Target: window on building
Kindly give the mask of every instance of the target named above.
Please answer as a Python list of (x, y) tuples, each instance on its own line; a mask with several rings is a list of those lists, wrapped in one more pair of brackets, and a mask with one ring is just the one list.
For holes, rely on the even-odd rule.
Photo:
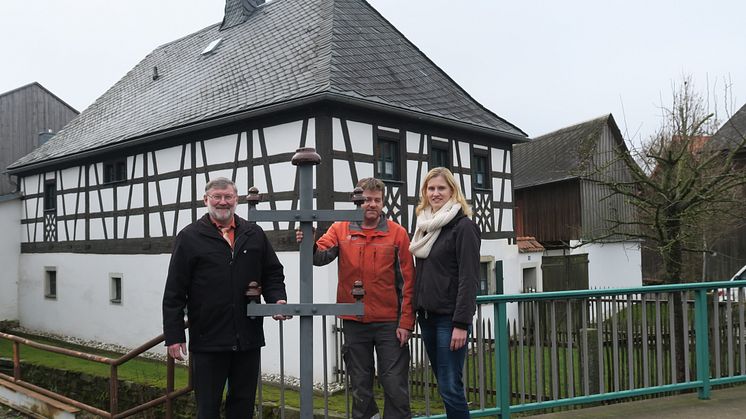
[(47, 180), (44, 182), (43, 199), (44, 211), (56, 209), (56, 180)]
[(437, 167), (441, 167), (450, 168), (450, 163), (448, 147), (447, 143), (442, 143), (433, 141), (431, 148), (431, 157), (430, 161), (431, 165), (431, 168)]
[(56, 267), (45, 267), (44, 294), (45, 298), (52, 299), (57, 299), (57, 282)]
[(490, 274), (491, 262), (481, 262), (480, 267), (479, 284), (478, 295), (488, 295), (490, 286)]
[(523, 293), (530, 293), (537, 292), (537, 271), (535, 267), (525, 268), (522, 270), (523, 274)]
[(110, 274), (110, 302), (116, 304), (122, 304), (122, 281), (123, 275), (118, 273), (116, 274)]
[(497, 288), (495, 270), (496, 264), (493, 256), (481, 256), (480, 259), (479, 282), (478, 295), (486, 295), (495, 294)]
[(473, 157), (473, 163), (472, 172), (474, 187), (478, 188), (487, 189), (489, 188), (489, 171), (487, 159), (487, 156), (480, 154), (475, 154)]
[(503, 294), (503, 279), (503, 267), (502, 260), (497, 260), (492, 256), (481, 256), (480, 259), (478, 295), (486, 295)]
[(104, 162), (103, 169), (103, 182), (105, 183), (118, 182), (126, 180), (126, 159), (120, 159), (119, 160)]
[(381, 138), (380, 135), (377, 142), (376, 153), (377, 163), (376, 167), (377, 171), (377, 177), (386, 180), (400, 180), (399, 159), (399, 145), (398, 141), (388, 138)]

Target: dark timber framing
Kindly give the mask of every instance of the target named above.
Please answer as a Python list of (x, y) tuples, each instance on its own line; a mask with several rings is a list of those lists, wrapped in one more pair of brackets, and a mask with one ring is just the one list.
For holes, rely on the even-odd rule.
[[(321, 156), (327, 156), (317, 168), (314, 195), (319, 209), (333, 209), (336, 202), (349, 202), (348, 193), (333, 192), (333, 159), (348, 160), (351, 180), (355, 183), (360, 179), (355, 162), (372, 163), (377, 174), (375, 141), (380, 137), (396, 141), (398, 153), (397, 168), (398, 180), (386, 180), (386, 213), (410, 230), (414, 228), (416, 215), (408, 210), (418, 203), (421, 178), (408, 179), (409, 162), (416, 162), (418, 174), (430, 163), (432, 146), (447, 149), (450, 169), (459, 176), (462, 188), (469, 170), (462, 165), (470, 156), (462, 156), (462, 143), (470, 143), (469, 150), (474, 151), (473, 143), (489, 147), (483, 152), (487, 158), (490, 185), (492, 178), (501, 179), (502, 190), (473, 190), (472, 205), (484, 207), (485, 211), (478, 222), (484, 239), (514, 238), (514, 231), (498, 231), (502, 223), (502, 210), (513, 210), (513, 202), (504, 202), (506, 181), (512, 178), (510, 173), (505, 173), (512, 137), (500, 142), (484, 132), (468, 132), (455, 129), (448, 125), (429, 125), (393, 114), (343, 107), (332, 102), (323, 106), (262, 117), (164, 139), (156, 143), (140, 143), (125, 151), (128, 177), (122, 181), (102, 183), (97, 166), (113, 159), (112, 152), (86, 156), (79, 163), (77, 184), (67, 190), (62, 187), (62, 170), (67, 168), (58, 163), (48, 168), (60, 181), (58, 195), (62, 197), (62, 212), (55, 220), (64, 224), (66, 241), (36, 242), (36, 230), (44, 220), (37, 209), (31, 219), (28, 206), (24, 205), (26, 232), (31, 242), (22, 244), (23, 253), (76, 252), (111, 254), (147, 254), (168, 253), (184, 210), (189, 211), (192, 220), (196, 220), (198, 212), (203, 205), (196, 181), (200, 175), (208, 182), (212, 172), (230, 170), (232, 180), (236, 181), (241, 167), (245, 168), (248, 185), (254, 186), (254, 169), (263, 171), (268, 190), (262, 192), (272, 211), (277, 209), (277, 201), (290, 201), (291, 210), (298, 207), (298, 180), (295, 174), (293, 191), (275, 191), (270, 165), (287, 161), (294, 155), (294, 148), (307, 145), (309, 130), (309, 117), (314, 119), (315, 146)], [(291, 122), (301, 122), (300, 138), (287, 144), (293, 150), (269, 156), (264, 128)], [(370, 125), (373, 131), (373, 155), (364, 154), (354, 150), (348, 123), (351, 120)], [(208, 163), (205, 141), (233, 134), (236, 142), (227, 161)], [(274, 222), (270, 236), (277, 250), (298, 250), (292, 234), (295, 223), (290, 223), (290, 232), (280, 230), (279, 222)], [(179, 154), (178, 171), (163, 173), (159, 170), (157, 151), (175, 147)], [(339, 119), (345, 151), (334, 151), (332, 120)], [(162, 181), (175, 180), (176, 188), (175, 202), (165, 203)], [(493, 171), (489, 149), (503, 152), (503, 171)], [(408, 153), (407, 132), (418, 133), (417, 153)], [(39, 193), (25, 195), (24, 200), (39, 198), (46, 171), (37, 166), (34, 172), (39, 174)], [(103, 239), (91, 240), (91, 224), (102, 223)], [(151, 237), (151, 214), (157, 214), (161, 237)], [(142, 237), (133, 237), (133, 217), (142, 217)], [(138, 184), (142, 187), (142, 206), (132, 208)], [(112, 206), (105, 212), (103, 192), (111, 188)], [(75, 212), (70, 212), (64, 195), (75, 194)], [(96, 194), (101, 212), (91, 213), (91, 194)], [(78, 237), (78, 221), (85, 220), (84, 237)], [(182, 202), (182, 190), (190, 188), (192, 198)], [(414, 183), (415, 196), (408, 196), (408, 183)], [(126, 207), (118, 199), (121, 194), (127, 194)], [(167, 225), (166, 215), (173, 211), (173, 221)], [(441, 144), (433, 136), (448, 140)], [(242, 156), (242, 145), (246, 146), (246, 155)], [(80, 212), (82, 193), (84, 212)], [(114, 221), (107, 228), (107, 219)]]

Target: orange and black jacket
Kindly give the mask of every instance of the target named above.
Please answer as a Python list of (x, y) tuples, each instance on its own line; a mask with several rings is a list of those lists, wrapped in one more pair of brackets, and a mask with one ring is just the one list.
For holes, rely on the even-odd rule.
[(360, 321), (364, 323), (398, 321), (399, 327), (413, 331), (415, 318), (412, 302), (414, 286), (414, 273), (413, 260), (409, 250), (409, 237), (404, 228), (395, 222), (387, 220), (382, 216), (377, 227), (366, 234), (357, 222), (336, 222), (329, 229), (316, 243), (314, 251), (314, 265), (319, 266), (325, 265), (338, 258), (338, 278), (337, 303), (351, 303), (355, 301), (351, 293), (355, 280), (361, 280), (365, 291), (364, 302), (364, 315), (361, 319), (356, 316), (339, 316), (345, 319)]

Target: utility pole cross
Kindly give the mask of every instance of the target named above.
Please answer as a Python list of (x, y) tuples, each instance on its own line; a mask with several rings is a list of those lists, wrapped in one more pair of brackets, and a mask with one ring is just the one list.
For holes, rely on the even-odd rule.
[(299, 222), (303, 238), (300, 245), (300, 304), (257, 304), (260, 293), (259, 284), (252, 283), (246, 293), (249, 301), (247, 305), (247, 316), (257, 316), (290, 315), (300, 317), (300, 418), (313, 419), (313, 316), (324, 315), (356, 315), (361, 317), (364, 313), (362, 299), (364, 292), (361, 281), (356, 281), (352, 294), (358, 302), (350, 304), (313, 304), (313, 246), (314, 240), (312, 223), (322, 221), (361, 221), (363, 217), (361, 206), (363, 202), (362, 189), (356, 187), (351, 199), (357, 205), (357, 210), (313, 210), (313, 167), (322, 161), (314, 148), (299, 148), (291, 160), (292, 164), (298, 166), (299, 176), (299, 210), (289, 210), (258, 211), (255, 207), (260, 201), (259, 191), (254, 187), (250, 188), (248, 197), (249, 205), (248, 220), (253, 221), (292, 221)]

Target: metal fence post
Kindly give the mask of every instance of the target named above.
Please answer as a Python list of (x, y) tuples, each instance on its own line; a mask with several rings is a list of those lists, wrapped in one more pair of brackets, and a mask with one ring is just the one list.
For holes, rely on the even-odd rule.
[(498, 395), (498, 405), (500, 409), (500, 417), (503, 419), (510, 419), (511, 394), (509, 384), (509, 338), (508, 333), (507, 302), (500, 301), (495, 304), (496, 349), (495, 353), (497, 369), (498, 369), (497, 380), (496, 386)]
[(707, 289), (703, 288), (696, 290), (695, 305), (695, 325), (697, 372), (697, 380), (701, 382), (698, 392), (699, 399), (706, 400), (710, 398), (711, 387), (710, 382), (710, 366), (708, 325), (707, 304)]

